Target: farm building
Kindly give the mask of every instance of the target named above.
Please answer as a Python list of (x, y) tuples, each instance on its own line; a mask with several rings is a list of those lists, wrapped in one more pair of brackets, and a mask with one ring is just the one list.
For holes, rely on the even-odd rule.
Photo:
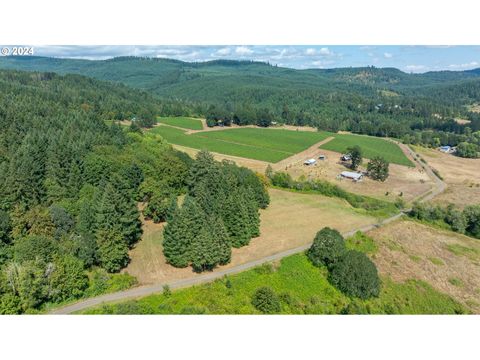
[(363, 178), (363, 174), (361, 173), (345, 171), (343, 171), (340, 175), (342, 176), (340, 177), (351, 179), (355, 181), (359, 181)]
[(455, 147), (447, 146), (442, 146), (438, 149), (442, 152), (447, 153), (451, 153), (455, 152)]
[(304, 165), (310, 166), (308, 165), (314, 165), (316, 162), (316, 160), (312, 158), (313, 159), (309, 159), (304, 162)]

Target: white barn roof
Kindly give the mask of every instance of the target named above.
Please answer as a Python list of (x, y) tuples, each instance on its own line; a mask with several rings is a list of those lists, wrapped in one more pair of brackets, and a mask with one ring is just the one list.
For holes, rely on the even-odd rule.
[(351, 179), (358, 180), (362, 178), (363, 176), (363, 174), (355, 172), (343, 171), (341, 174), (342, 177), (350, 178)]

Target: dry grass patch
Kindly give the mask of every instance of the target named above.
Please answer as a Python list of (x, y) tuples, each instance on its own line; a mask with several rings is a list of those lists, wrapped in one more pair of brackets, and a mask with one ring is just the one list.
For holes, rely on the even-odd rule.
[[(232, 249), (232, 262), (221, 269), (232, 267), (310, 243), (317, 231), (326, 226), (335, 228), (342, 232), (348, 232), (377, 222), (377, 219), (351, 207), (347, 202), (336, 198), (331, 198), (320, 195), (296, 193), (274, 189), (269, 189), (272, 204), (265, 210), (261, 210), (261, 236), (251, 240), (249, 245), (239, 249)], [(137, 277), (140, 284), (147, 284), (177, 280), (198, 275), (192, 272), (192, 268), (177, 269), (167, 264), (162, 251), (162, 224), (154, 224), (147, 220), (143, 225), (144, 233), (142, 239), (131, 252), (131, 262), (125, 271)]]
[(441, 204), (449, 203), (453, 203), (461, 207), (480, 203), (480, 180), (478, 180), (478, 172), (480, 168), (480, 159), (470, 159), (462, 158), (449, 154), (445, 154), (437, 150), (415, 146), (414, 149), (427, 161), (430, 166), (438, 171), (448, 186), (445, 192), (436, 197), (433, 202)]
[(467, 306), (476, 313), (480, 313), (480, 307), (471, 305), (480, 303), (480, 296), (477, 290), (480, 286), (480, 242), (472, 238), (451, 232), (438, 229), (411, 221), (406, 220), (392, 223), (384, 227), (370, 231), (368, 235), (375, 239), (379, 246), (378, 252), (374, 259), (381, 274), (388, 275), (395, 281), (402, 282), (413, 278), (425, 281), (441, 292), (446, 293)]

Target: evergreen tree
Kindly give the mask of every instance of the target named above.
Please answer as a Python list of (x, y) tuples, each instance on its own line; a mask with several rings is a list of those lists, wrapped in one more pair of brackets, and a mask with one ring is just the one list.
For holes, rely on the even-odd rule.
[(139, 212), (137, 207), (134, 201), (128, 199), (124, 199), (122, 213), (120, 220), (120, 224), (122, 231), (123, 236), (125, 240), (130, 247), (134, 245), (140, 238), (142, 234), (142, 224), (139, 217)]
[(211, 270), (218, 264), (219, 260), (219, 249), (216, 245), (215, 240), (212, 235), (208, 230), (207, 226), (205, 226), (200, 229), (199, 233), (194, 236), (192, 240), (191, 247), (191, 262), (193, 269), (197, 272), (201, 272), (205, 270)]
[(192, 197), (187, 196), (182, 207), (175, 214), (171, 221), (165, 227), (164, 231), (163, 252), (168, 262), (175, 267), (185, 267), (189, 265), (191, 257), (191, 245), (194, 238), (198, 235), (205, 217), (203, 212), (196, 202)]
[(215, 244), (217, 255), (217, 264), (224, 265), (230, 262), (231, 258), (231, 244), (229, 236), (224, 224), (220, 217), (212, 217), (209, 222), (210, 228), (210, 237), (211, 235)]
[(228, 196), (223, 209), (222, 218), (229, 235), (232, 246), (238, 248), (248, 244), (251, 237), (251, 233), (250, 220), (246, 204), (245, 199), (239, 196), (238, 192), (233, 192)]
[(170, 198), (169, 205), (166, 214), (166, 218), (164, 219), (168, 222), (172, 220), (176, 213), (178, 209), (178, 200), (176, 194), (173, 194)]
[(191, 194), (194, 188), (212, 172), (216, 170), (217, 166), (212, 155), (207, 151), (201, 150), (197, 155), (195, 161), (190, 169), (187, 181), (187, 184)]
[(127, 265), (129, 261), (128, 250), (128, 246), (122, 236), (121, 232), (116, 229), (106, 228), (98, 231), (97, 234), (98, 253), (101, 266), (109, 272), (117, 272)]

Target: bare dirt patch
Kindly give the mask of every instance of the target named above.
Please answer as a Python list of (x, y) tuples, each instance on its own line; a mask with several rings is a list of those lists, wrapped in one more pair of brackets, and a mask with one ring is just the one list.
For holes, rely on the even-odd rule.
[(395, 281), (401, 282), (413, 278), (422, 280), (427, 282), (440, 291), (448, 294), (464, 304), (474, 312), (480, 313), (480, 241), (451, 232), (438, 229), (411, 221), (396, 221), (386, 226), (373, 230), (368, 233), (378, 244), (380, 250), (372, 257), (381, 274), (387, 275)]
[[(233, 250), (231, 263), (220, 268), (223, 269), (236, 266), (250, 261), (255, 260), (306, 244), (310, 243), (317, 231), (326, 226), (335, 228), (344, 233), (377, 222), (375, 218), (360, 213), (343, 200), (325, 197), (320, 195), (294, 193), (270, 188), (271, 204), (266, 210), (261, 210), (261, 236), (252, 240), (248, 246)], [(148, 284), (166, 282), (197, 276), (190, 268), (178, 269), (167, 264), (162, 251), (162, 224), (156, 224), (148, 221), (144, 223), (144, 233), (142, 239), (130, 253), (131, 262), (125, 271), (132, 275), (136, 276), (140, 284)]]
[(480, 159), (471, 159), (461, 158), (451, 154), (446, 154), (437, 150), (420, 147), (413, 147), (419, 153), (421, 157), (427, 161), (429, 165), (440, 173), (448, 187), (446, 191), (435, 198), (433, 202), (442, 204), (449, 203), (453, 203), (460, 207), (468, 205), (480, 203), (480, 182), (478, 175), (480, 168)]

